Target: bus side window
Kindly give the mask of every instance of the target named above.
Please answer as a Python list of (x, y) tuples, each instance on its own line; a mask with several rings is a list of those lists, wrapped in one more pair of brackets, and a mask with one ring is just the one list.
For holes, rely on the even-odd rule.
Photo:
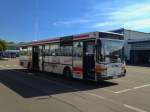
[(87, 51), (86, 49), (86, 55), (94, 55), (95, 51), (95, 42), (88, 42), (87, 46), (86, 47)]
[(21, 50), (20, 55), (23, 56), (27, 56), (28, 52), (28, 48), (27, 47), (23, 47)]
[(59, 56), (60, 54), (60, 49), (59, 44), (51, 44), (50, 51), (50, 55), (53, 56)]
[(45, 45), (44, 54), (44, 56), (49, 56), (49, 45)]
[(73, 56), (76, 57), (82, 57), (83, 53), (83, 42), (74, 42), (73, 49)]
[(72, 46), (61, 46), (61, 55), (64, 56), (72, 56)]

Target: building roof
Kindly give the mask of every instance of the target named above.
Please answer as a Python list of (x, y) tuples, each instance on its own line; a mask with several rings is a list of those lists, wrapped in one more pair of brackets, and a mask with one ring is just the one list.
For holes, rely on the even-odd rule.
[(128, 31), (137, 32), (141, 33), (150, 34), (150, 33), (139, 31), (134, 30), (130, 29), (120, 28), (119, 29), (115, 29), (110, 31), (110, 32), (114, 32), (118, 33), (122, 32), (121, 33), (125, 31), (125, 30)]

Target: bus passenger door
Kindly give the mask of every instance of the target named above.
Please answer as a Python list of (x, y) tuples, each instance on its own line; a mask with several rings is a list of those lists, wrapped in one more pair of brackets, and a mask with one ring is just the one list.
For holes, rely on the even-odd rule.
[(44, 52), (45, 46), (44, 45), (40, 45), (39, 48), (38, 57), (39, 55), (39, 63), (38, 61), (39, 65), (39, 69), (40, 71), (44, 71)]
[(84, 78), (87, 79), (91, 80), (95, 80), (95, 74), (94, 70), (95, 66), (95, 41), (86, 41), (85, 43), (84, 41), (83, 54), (83, 62), (84, 74)]
[(37, 46), (33, 46), (32, 51), (32, 67), (33, 71), (38, 71), (39, 69), (39, 47)]
[(81, 41), (75, 41), (77, 42), (73, 42), (73, 70), (72, 68), (73, 74), (73, 78), (82, 79), (84, 78), (83, 69), (83, 42)]

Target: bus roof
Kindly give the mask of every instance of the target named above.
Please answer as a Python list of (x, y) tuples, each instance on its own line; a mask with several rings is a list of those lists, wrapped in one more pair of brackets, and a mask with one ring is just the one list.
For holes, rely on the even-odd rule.
[(72, 37), (74, 41), (75, 40), (79, 40), (88, 39), (95, 38), (97, 34), (102, 33), (112, 34), (117, 35), (123, 36), (123, 34), (116, 33), (112, 32), (106, 32), (100, 31), (102, 32), (96, 31), (95, 32), (91, 32), (79, 34), (67, 36), (52, 38), (51, 38), (43, 40), (34, 41), (21, 44), (20, 47), (30, 46), (39, 45), (45, 44), (52, 43), (60, 42), (60, 39), (64, 37)]

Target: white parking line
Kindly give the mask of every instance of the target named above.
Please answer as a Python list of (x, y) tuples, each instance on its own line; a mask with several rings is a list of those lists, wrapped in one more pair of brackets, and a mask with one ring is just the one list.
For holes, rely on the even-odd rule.
[(118, 102), (114, 100), (101, 96), (93, 93), (85, 93), (87, 94), (98, 98), (112, 103), (122, 106), (131, 110), (133, 110), (137, 112), (149, 112), (145, 110), (143, 110), (141, 109), (130, 105), (124, 104), (120, 102)]
[(126, 89), (114, 92), (114, 93), (118, 94), (126, 92), (133, 90), (134, 90), (146, 87), (150, 86), (150, 84), (146, 84), (146, 85), (137, 86), (129, 89)]
[(121, 90), (116, 92), (114, 90), (114, 93), (118, 93), (117, 94), (126, 92), (131, 90), (133, 89), (123, 89), (125, 90)]
[(105, 99), (105, 97), (95, 94), (91, 93), (86, 93), (86, 94), (97, 97), (101, 99)]
[(124, 104), (124, 108), (125, 107), (138, 112), (148, 112), (146, 111), (135, 107), (125, 104)]
[(137, 86), (139, 87), (135, 87), (132, 89), (137, 89), (150, 86), (150, 84), (145, 84), (147, 85)]

